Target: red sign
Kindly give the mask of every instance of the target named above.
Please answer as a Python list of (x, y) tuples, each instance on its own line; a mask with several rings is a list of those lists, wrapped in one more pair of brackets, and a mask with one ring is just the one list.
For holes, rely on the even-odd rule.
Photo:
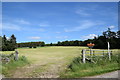
[(95, 44), (90, 43), (86, 45), (89, 47), (92, 48)]

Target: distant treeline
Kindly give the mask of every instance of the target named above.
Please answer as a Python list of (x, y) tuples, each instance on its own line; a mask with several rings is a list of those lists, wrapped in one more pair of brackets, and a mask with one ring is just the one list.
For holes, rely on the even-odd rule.
[(4, 51), (12, 51), (16, 49), (17, 48), (16, 41), (16, 37), (13, 35), (15, 34), (11, 35), (11, 36), (8, 40), (4, 34), (3, 38), (1, 35), (0, 38), (0, 52), (1, 50)]
[(45, 46), (45, 43), (43, 42), (26, 42), (22, 43), (17, 43), (17, 47), (21, 47), (19, 48), (23, 47), (27, 47), (32, 48), (41, 47)]
[(45, 44), (44, 42), (28, 42), (20, 43), (16, 43), (16, 38), (13, 34), (8, 40), (5, 35), (2, 37), (0, 35), (0, 50), (5, 51), (12, 51), (16, 49), (18, 47), (26, 47), (33, 48), (47, 46), (87, 46), (88, 42), (89, 44), (90, 42), (95, 44), (96, 45), (92, 48), (105, 49), (107, 49), (107, 42), (111, 43), (110, 44), (110, 48), (113, 49), (120, 49), (120, 30), (116, 32), (110, 30), (112, 29), (108, 28), (108, 30), (102, 33), (104, 34), (100, 35), (102, 36), (94, 37), (94, 39), (90, 39), (82, 41), (77, 40), (73, 41), (63, 41), (61, 42), (59, 41), (56, 43)]
[(4, 34), (2, 38), (2, 36), (0, 36), (0, 51), (14, 51), (16, 48), (21, 47), (27, 47), (32, 48), (41, 47), (45, 46), (45, 43), (43, 42), (30, 42), (20, 43), (16, 43), (16, 36), (15, 38), (14, 34), (9, 38), (7, 38)]
[(89, 44), (90, 42), (95, 44), (96, 45), (92, 48), (104, 49), (107, 49), (108, 46), (107, 45), (108, 40), (110, 44), (110, 48), (113, 49), (120, 49), (120, 30), (116, 32), (111, 31), (111, 30), (109, 27), (108, 30), (102, 33), (104, 34), (100, 35), (102, 36), (94, 37), (94, 39), (90, 39), (83, 41), (76, 40), (74, 41), (61, 41), (63, 42), (57, 41), (59, 42), (55, 43), (46, 44), (46, 46), (87, 46), (88, 42)]

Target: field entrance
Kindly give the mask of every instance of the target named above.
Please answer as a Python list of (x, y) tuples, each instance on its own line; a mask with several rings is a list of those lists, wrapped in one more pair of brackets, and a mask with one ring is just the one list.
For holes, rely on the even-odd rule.
[(98, 57), (99, 56), (100, 58), (100, 55), (103, 59), (103, 57), (107, 59), (107, 57), (110, 61), (111, 60), (112, 52), (114, 51), (110, 50), (109, 51), (107, 50), (102, 49), (104, 50), (100, 49), (102, 50), (96, 50), (88, 49), (84, 49), (81, 51), (82, 55), (82, 60), (84, 64), (86, 61), (86, 60), (94, 62), (93, 59), (94, 58)]
[[(76, 60), (80, 60), (78, 61), (79, 63), (82, 55), (82, 50), (85, 49), (87, 50), (89, 48), (85, 47), (65, 46), (57, 46), (53, 47), (54, 46), (50, 47), (46, 47), (30, 48), (18, 48), (19, 56), (23, 56), (27, 57), (28, 61), (30, 61), (30, 64), (23, 67), (19, 67), (11, 72), (10, 73), (11, 77), (10, 75), (10, 78), (14, 77), (12, 78), (57, 78), (62, 76), (63, 77), (72, 77), (70, 78), (77, 77), (82, 77), (87, 75), (87, 76), (92, 73), (94, 73), (93, 75), (98, 71), (100, 67), (101, 71), (105, 71), (102, 69), (103, 65), (106, 64), (106, 65), (104, 69), (108, 70), (105, 72), (109, 71), (109, 68), (107, 66), (110, 66), (110, 70), (114, 68), (115, 67), (116, 71), (118, 68), (116, 65), (119, 63), (115, 62), (113, 65), (110, 63), (111, 64), (107, 64), (105, 62), (101, 64), (101, 62), (96, 65), (97, 64), (92, 65), (86, 62), (84, 65), (84, 63), (77, 65), (73, 63), (75, 62), (76, 64)], [(76, 72), (69, 71), (68, 72), (66, 76), (66, 70), (69, 70), (68, 67), (68, 66), (72, 64), (74, 66), (70, 67)], [(99, 53), (99, 51), (97, 51), (101, 49), (95, 49), (94, 51), (98, 50), (96, 51), (98, 52), (93, 52), (93, 57), (92, 57), (93, 59), (94, 55), (98, 56), (100, 54), (94, 54), (95, 53)], [(2, 53), (7, 54), (13, 53), (10, 51), (5, 51)], [(112, 50), (113, 52), (111, 53), (116, 54), (118, 53), (118, 50)], [(87, 53), (85, 57), (86, 57), (91, 54), (90, 53), (89, 51), (87, 52), (86, 50), (86, 54)], [(103, 55), (107, 54), (107, 51), (104, 51), (104, 54), (101, 54)], [(84, 69), (85, 67), (85, 65), (88, 70)], [(90, 71), (90, 73), (88, 74), (85, 73), (89, 73), (86, 71)], [(100, 60), (98, 59), (100, 58), (95, 58), (95, 62), (96, 60), (96, 59)], [(84, 72), (85, 74), (80, 74)], [(79, 57), (80, 59), (76, 58)], [(114, 64), (115, 64), (115, 66), (113, 66)], [(98, 65), (102, 65), (102, 67), (101, 66)], [(96, 70), (93, 69), (96, 68)], [(6, 74), (5, 77), (7, 77)], [(75, 75), (78, 74), (77, 76)], [(101, 56), (100, 57), (101, 60)], [(105, 60), (102, 60), (103, 61)], [(99, 67), (96, 67), (97, 66)]]
[(37, 78), (35, 77), (40, 78), (55, 78), (59, 77), (59, 74), (66, 69), (67, 65), (70, 64), (70, 63), (73, 59), (74, 58), (78, 56), (80, 56), (81, 52), (82, 49), (87, 47), (70, 47), (66, 46), (68, 47), (42, 47), (33, 49), (25, 48), (19, 48), (18, 51), (20, 55), (22, 55), (26, 56), (31, 63), (31, 64), (21, 68), (17, 68), (17, 70), (16, 71), (12, 73), (14, 78)]

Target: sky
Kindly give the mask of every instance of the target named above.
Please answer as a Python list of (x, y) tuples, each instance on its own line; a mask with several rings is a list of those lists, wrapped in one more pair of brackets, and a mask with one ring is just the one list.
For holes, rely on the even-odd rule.
[(118, 3), (116, 2), (3, 2), (2, 5), (2, 26), (0, 26), (0, 30), (2, 30), (2, 35), (7, 35), (5, 36), (10, 37), (13, 33), (17, 39), (17, 43), (22, 42), (39, 41), (43, 41), (46, 43), (54, 43), (59, 41), (72, 40), (82, 40), (91, 39), (95, 37), (93, 36), (97, 36), (102, 34), (102, 32), (107, 30), (107, 28), (111, 28), (111, 30), (116, 31), (118, 30)]

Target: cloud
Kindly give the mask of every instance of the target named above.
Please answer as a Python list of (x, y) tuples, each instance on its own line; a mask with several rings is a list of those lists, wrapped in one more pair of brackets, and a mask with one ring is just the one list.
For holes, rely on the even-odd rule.
[(15, 24), (9, 23), (3, 23), (1, 27), (0, 25), (0, 29), (3, 30), (15, 30), (20, 31), (21, 29), (21, 27)]
[(113, 26), (109, 26), (110, 29), (112, 29), (116, 27), (112, 25)]
[(93, 39), (95, 37), (99, 37), (95, 34), (90, 34), (86, 36), (82, 36), (82, 38), (86, 40), (87, 39)]
[(75, 13), (80, 15), (83, 16), (91, 16), (91, 14), (90, 14), (84, 10), (82, 9), (78, 9), (80, 10), (76, 10)]
[(81, 21), (79, 26), (70, 28), (69, 29), (65, 28), (64, 31), (67, 32), (79, 31), (82, 30), (87, 29), (96, 25), (102, 24), (104, 23), (98, 22), (87, 20), (83, 20), (85, 21)]
[(8, 41), (10, 38), (10, 37), (6, 37)]
[(20, 24), (23, 24), (30, 25), (30, 22), (24, 20), (22, 19), (20, 19), (18, 20), (14, 21)]
[(42, 37), (35, 36), (33, 37), (29, 37), (29, 39), (36, 40), (42, 39), (40, 38)]
[(58, 36), (55, 38), (60, 39), (67, 39), (69, 37), (67, 36)]

